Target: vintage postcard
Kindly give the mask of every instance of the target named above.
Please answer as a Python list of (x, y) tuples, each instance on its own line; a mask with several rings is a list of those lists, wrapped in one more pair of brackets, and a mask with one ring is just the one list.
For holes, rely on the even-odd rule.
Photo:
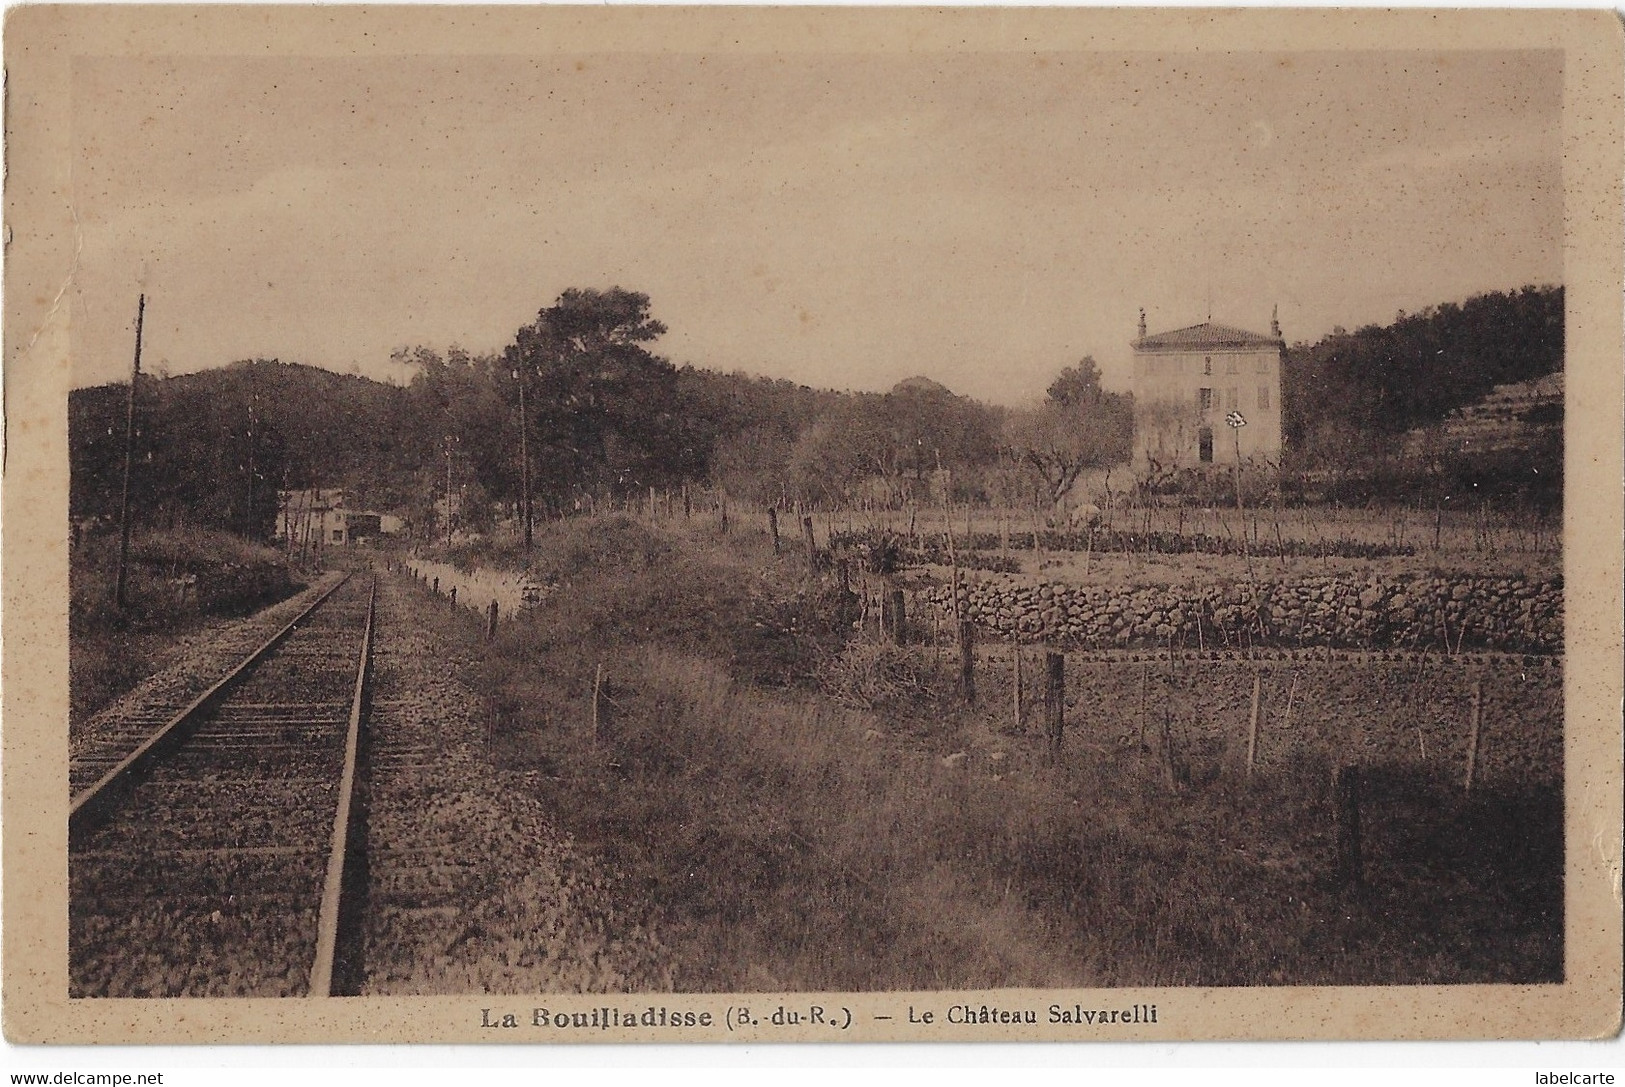
[(1597, 1038), (1619, 1029), (1621, 909), (1621, 24), (1612, 12), (36, 6), (12, 9), (5, 32), (7, 110), (4, 561), (4, 1023), (15, 1042), (633, 1042)]

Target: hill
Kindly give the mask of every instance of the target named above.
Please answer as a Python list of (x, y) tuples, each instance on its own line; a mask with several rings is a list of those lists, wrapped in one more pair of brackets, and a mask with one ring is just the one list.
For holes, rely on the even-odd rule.
[(1282, 381), (1287, 446), (1312, 462), (1368, 451), (1407, 431), (1441, 422), (1451, 413), (1484, 398), (1496, 386), (1530, 381), (1563, 370), (1564, 288), (1528, 286), (1516, 292), (1490, 293), (1397, 316), (1393, 324), (1336, 332), (1312, 345), (1298, 344), (1289, 349)]

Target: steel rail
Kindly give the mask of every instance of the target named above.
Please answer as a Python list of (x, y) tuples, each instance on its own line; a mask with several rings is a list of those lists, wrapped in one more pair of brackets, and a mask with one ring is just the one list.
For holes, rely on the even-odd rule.
[(69, 834), (70, 852), (109, 816), (119, 797), (155, 760), (186, 738), (192, 726), (298, 626), (347, 582), (352, 575), (348, 573), (324, 591), (296, 616), (250, 653), (219, 680), (179, 711), (129, 754), (71, 800), (69, 815)]
[(363, 728), (370, 675), (375, 614), (377, 579), (373, 576), (345, 743), (345, 757), (318, 920), (316, 952), (308, 995), (314, 998), (348, 995), (358, 979), (360, 940), (356, 938), (355, 925), (363, 892), (364, 870), (351, 858), (364, 855), (365, 838), (364, 795), (359, 783), (364, 747)]

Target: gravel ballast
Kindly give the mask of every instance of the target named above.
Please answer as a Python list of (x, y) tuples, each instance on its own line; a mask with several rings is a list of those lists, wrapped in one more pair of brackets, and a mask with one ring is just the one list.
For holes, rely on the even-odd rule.
[(217, 681), (247, 655), (345, 575), (340, 570), (324, 574), (298, 594), (243, 619), (212, 625), (199, 633), (181, 638), (175, 661), (83, 721), (70, 721), (70, 762), (110, 757), (121, 758), (160, 724)]
[(552, 822), (537, 799), (540, 776), (497, 769), (485, 757), (481, 699), (453, 675), (454, 646), (437, 632), (445, 623), (466, 621), (399, 575), (380, 576), (372, 729), (371, 815), (368, 840), (371, 890), (365, 944), (366, 995), (431, 995), (477, 993), (609, 992), (670, 990), (671, 975), (645, 906), (618, 901), (615, 881)]

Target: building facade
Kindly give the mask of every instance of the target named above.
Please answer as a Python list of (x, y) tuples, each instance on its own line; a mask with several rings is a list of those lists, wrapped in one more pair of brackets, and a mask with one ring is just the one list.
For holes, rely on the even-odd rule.
[(398, 533), (402, 526), (401, 518), (388, 514), (346, 508), (346, 493), (341, 489), (309, 489), (279, 492), (279, 508), (275, 534), (291, 549), (316, 549), (348, 546), (359, 540)]
[[(1137, 468), (1156, 467), (1164, 470), (1235, 464), (1238, 454), (1244, 462), (1278, 461), (1282, 448), (1281, 384), (1285, 347), (1277, 321), (1272, 318), (1270, 336), (1210, 322), (1148, 336), (1142, 310), (1138, 337), (1133, 345), (1133, 390), (1135, 401), (1134, 459)], [(1240, 428), (1229, 425), (1227, 419), (1245, 422)]]

